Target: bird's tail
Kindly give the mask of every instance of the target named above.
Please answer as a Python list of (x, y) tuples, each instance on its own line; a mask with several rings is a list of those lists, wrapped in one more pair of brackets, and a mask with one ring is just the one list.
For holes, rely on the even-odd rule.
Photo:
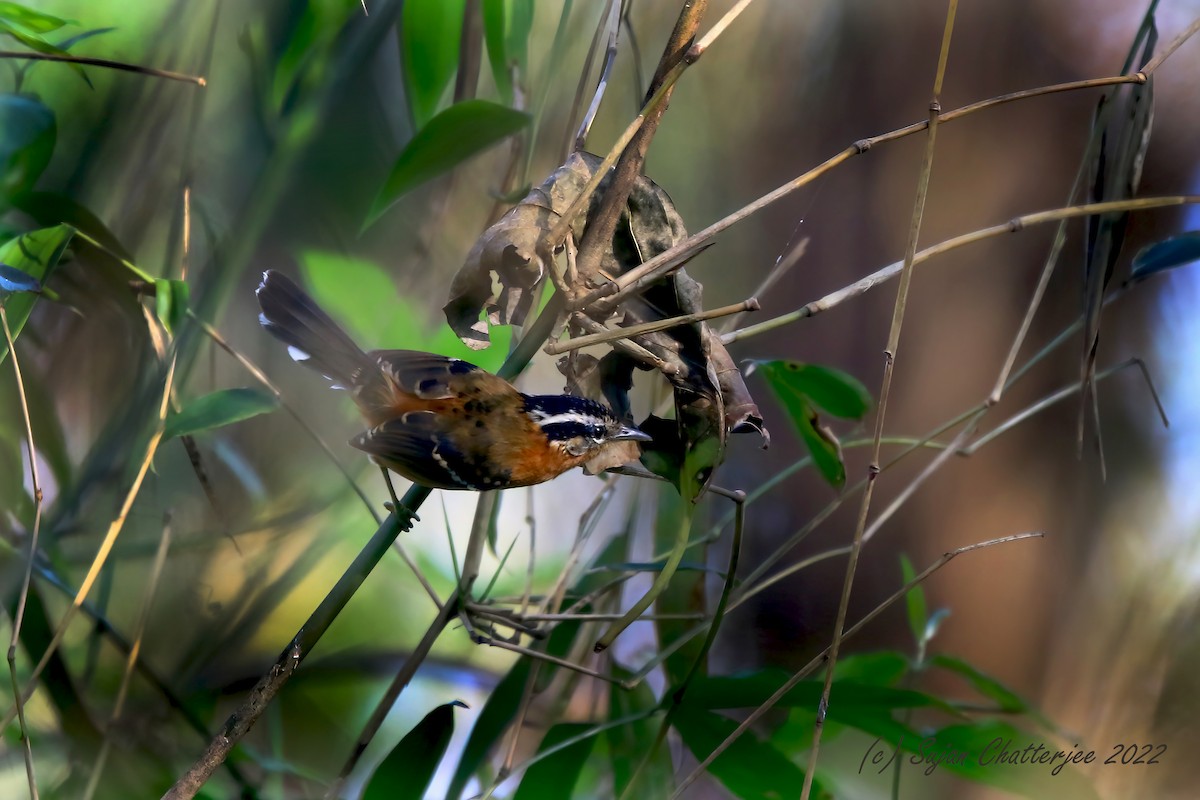
[(341, 327), (320, 308), (314, 300), (289, 278), (273, 270), (267, 270), (256, 292), (261, 311), (258, 319), (265, 329), (288, 346), (289, 355), (296, 361), (323, 374), (341, 388), (350, 389), (361, 383), (366, 372), (375, 365)]

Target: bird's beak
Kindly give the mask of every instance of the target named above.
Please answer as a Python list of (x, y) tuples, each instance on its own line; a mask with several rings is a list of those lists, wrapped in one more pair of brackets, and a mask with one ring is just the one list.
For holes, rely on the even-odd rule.
[(651, 436), (635, 428), (629, 427), (622, 427), (617, 434), (609, 437), (609, 441), (631, 441), (648, 442), (653, 440)]

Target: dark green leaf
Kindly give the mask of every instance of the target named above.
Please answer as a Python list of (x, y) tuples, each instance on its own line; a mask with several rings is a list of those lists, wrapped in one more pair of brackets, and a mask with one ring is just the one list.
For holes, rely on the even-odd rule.
[[(327, 77), (337, 37), (351, 15), (362, 15), (362, 6), (359, 0), (309, 0), (290, 35), (287, 44), (276, 65), (269, 90), (273, 111), (285, 111), (293, 92), (306, 92)], [(256, 30), (247, 29), (244, 49), (256, 50)]]
[[(55, 227), (36, 230), (18, 237), (0, 246), (0, 262), (11, 266), (31, 276), (46, 286), (66, 247), (74, 234), (74, 229), (63, 224)], [(4, 305), (14, 341), (24, 326), (40, 294), (23, 292), (0, 299)], [(4, 361), (8, 353), (7, 343), (0, 336), (0, 364)]]
[(0, 263), (0, 291), (9, 292), (41, 292), (41, 285), (37, 280), (23, 271)]
[(54, 114), (38, 100), (23, 95), (0, 94), (0, 208), (12, 203), (13, 199), (31, 190), (49, 162), (56, 143), (56, 124)]
[(872, 397), (864, 385), (851, 375), (833, 368), (800, 362), (781, 360), (757, 360), (749, 362), (757, 369), (761, 369), (768, 382), (780, 397), (793, 396), (805, 397), (815, 406), (834, 416), (847, 419), (861, 419), (869, 409)]
[(507, 54), (506, 29), (507, 19), (511, 6), (510, 0), (483, 0), (484, 37), (493, 76), (501, 102), (506, 105), (511, 106), (514, 100), (513, 86)]
[(1200, 231), (1192, 231), (1143, 247), (1132, 260), (1131, 279), (1139, 280), (1155, 273), (1179, 267), (1200, 259)]
[[(905, 597), (908, 620), (911, 631), (918, 649), (923, 648), (927, 623), (927, 606), (923, 587), (919, 583), (905, 593)], [(906, 554), (901, 554), (900, 559), (903, 583), (907, 584), (915, 578), (916, 574), (911, 562)]]
[(819, 418), (805, 400), (799, 398), (798, 403), (800, 416), (792, 418), (793, 423), (813, 458), (814, 463), (826, 481), (836, 488), (841, 488), (845, 482), (845, 468), (839, 443), (830, 431), (820, 424)]
[[(523, 657), (513, 666), (488, 697), (473, 726), (460, 758), (446, 795), (447, 800), (457, 800), (474, 774), (481, 767), (488, 755), (514, 720), (531, 671), (531, 660)], [(580, 630), (580, 623), (570, 622), (555, 626), (546, 645), (546, 652), (557, 657), (566, 657)], [(542, 668), (541, 673), (555, 674), (556, 668)]]
[(405, 0), (402, 12), (400, 34), (402, 59), (406, 86), (415, 129), (419, 130), (431, 121), (452, 78), (456, 71), (464, 16), (465, 0)]
[[(607, 733), (615, 796), (622, 796), (633, 772), (649, 752), (656, 739), (660, 723), (658, 718), (650, 716), (643, 719), (610, 729)], [(639, 776), (636, 797), (669, 797), (674, 787), (672, 762), (669, 744), (664, 741)], [(654, 708), (657, 704), (652, 691), (644, 681), (628, 691), (614, 686), (609, 693), (609, 720), (615, 720)], [(617, 666), (614, 677), (627, 680), (633, 675)]]
[[(514, 800), (557, 800), (570, 797), (583, 767), (595, 745), (598, 736), (589, 736), (581, 741), (574, 743), (534, 764), (526, 771), (514, 796)], [(538, 749), (540, 754), (564, 741), (593, 729), (594, 725), (579, 723), (562, 723), (553, 726), (547, 733)]]
[(196, 398), (184, 405), (180, 412), (169, 416), (164, 431), (164, 439), (191, 434), (222, 427), (273, 411), (279, 407), (279, 400), (271, 393), (255, 388), (237, 388), (221, 390)]
[(445, 752), (454, 730), (454, 707), (467, 708), (461, 701), (455, 701), (437, 707), (428, 713), (419, 724), (407, 733), (381, 763), (367, 783), (362, 800), (403, 800), (407, 798), (422, 799)]
[(514, 97), (512, 78), (512, 66), (516, 66), (522, 73), (526, 72), (527, 63), (528, 39), (533, 19), (533, 0), (484, 0), (483, 5), (485, 39), (494, 80), (502, 103), (512, 105)]
[(1032, 709), (1030, 704), (996, 679), (982, 672), (962, 659), (952, 656), (938, 654), (929, 659), (931, 664), (955, 673), (966, 679), (980, 694), (995, 701), (1001, 711), (1016, 713), (1029, 713)]
[[(804, 780), (804, 772), (775, 748), (758, 740), (751, 731), (738, 738), (708, 766), (708, 771), (737, 797), (743, 800), (776, 800), (799, 797)], [(737, 728), (734, 721), (686, 703), (675, 710), (674, 725), (684, 743), (698, 760), (705, 758)]]
[(14, 198), (13, 205), (36, 220), (39, 225), (48, 226), (64, 223), (93, 239), (117, 257), (132, 261), (132, 256), (117, 238), (93, 212), (67, 195), (56, 192), (32, 191)]
[(168, 332), (175, 336), (187, 314), (190, 294), (188, 284), (179, 280), (160, 279), (155, 281), (156, 295), (156, 315)]
[(452, 169), (472, 156), (524, 128), (531, 121), (528, 115), (487, 101), (469, 100), (449, 107), (432, 118), (407, 144), (394, 165), (368, 216), (367, 225), (372, 224), (398, 199), (418, 186)]
[(76, 44), (87, 39), (116, 30), (116, 27), (102, 27), (81, 32), (62, 41), (57, 44), (60, 49), (67, 51)]

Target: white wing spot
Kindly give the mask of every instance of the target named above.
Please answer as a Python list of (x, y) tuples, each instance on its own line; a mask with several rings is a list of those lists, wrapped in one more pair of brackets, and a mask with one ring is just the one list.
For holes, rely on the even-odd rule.
[[(436, 444), (431, 454), (434, 459), (445, 471), (450, 477), (460, 485), (468, 489), (474, 490), (475, 486), (465, 480), (454, 471), (450, 466), (447, 460), (439, 453)], [(431, 437), (436, 442), (436, 437)]]
[(308, 361), (311, 357), (311, 355), (297, 347), (289, 345), (287, 349), (289, 355), (294, 361), (299, 362)]

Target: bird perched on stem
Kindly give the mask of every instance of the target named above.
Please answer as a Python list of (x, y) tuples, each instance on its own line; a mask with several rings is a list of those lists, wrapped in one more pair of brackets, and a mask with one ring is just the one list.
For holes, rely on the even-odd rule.
[(262, 327), (285, 344), (292, 359), (325, 375), (336, 387), (348, 391), (369, 427), (349, 443), (364, 452), (382, 469), (396, 509), (400, 507), (387, 470), (430, 488), (482, 491), (541, 484), (593, 458), (610, 443), (651, 440), (647, 434), (622, 422), (604, 404), (571, 395), (525, 395), (500, 377), (460, 359), (411, 350), (362, 350), (300, 287), (279, 272), (267, 270), (257, 291)]

